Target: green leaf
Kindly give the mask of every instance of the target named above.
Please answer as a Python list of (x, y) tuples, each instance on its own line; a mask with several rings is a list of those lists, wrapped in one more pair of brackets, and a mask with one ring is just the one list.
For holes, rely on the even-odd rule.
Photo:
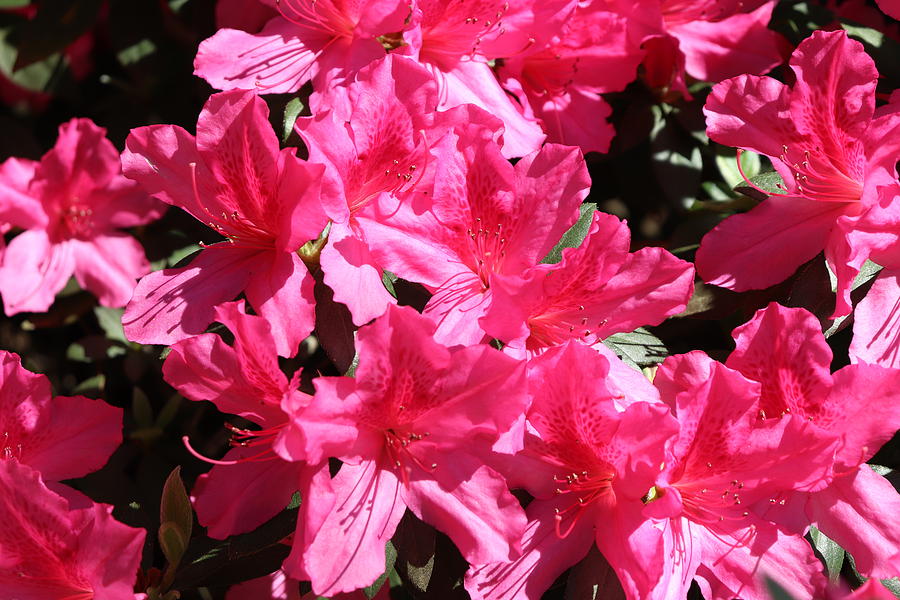
[(285, 105), (283, 120), (282, 142), (286, 143), (293, 131), (296, 120), (300, 115), (304, 108), (304, 105), (300, 98), (293, 98)]
[(371, 599), (377, 594), (388, 578), (390, 573), (394, 567), (397, 556), (397, 551), (392, 542), (388, 541), (385, 547), (385, 572), (370, 586), (363, 588), (363, 592), (367, 598)]
[(389, 293), (396, 299), (397, 295), (394, 287), (394, 283), (398, 278), (395, 274), (387, 270), (383, 270), (382, 275), (382, 280), (383, 284)]
[(0, 9), (8, 9), (21, 8), (27, 6), (31, 3), (31, 0), (0, 0)]
[(169, 564), (174, 566), (178, 565), (187, 548), (188, 540), (175, 522), (165, 521), (160, 526), (158, 533), (160, 546)]
[(128, 66), (137, 63), (156, 52), (157, 48), (153, 41), (147, 38), (145, 38), (121, 50), (117, 53), (116, 57), (120, 64), (124, 66)]
[(896, 598), (900, 598), (900, 578), (895, 577), (890, 579), (884, 579), (880, 580), (883, 586), (891, 592)]
[(835, 542), (822, 533), (816, 527), (811, 527), (809, 532), (813, 545), (822, 557), (830, 580), (836, 586), (840, 578), (840, 574), (844, 559), (845, 551)]
[[(175, 528), (185, 541), (185, 546), (177, 556), (166, 554), (170, 564), (177, 565), (181, 559), (187, 543), (191, 537), (193, 521), (193, 512), (189, 498), (180, 476), (180, 466), (177, 466), (170, 474), (165, 482), (161, 499), (160, 512), (160, 522), (164, 524), (171, 524), (170, 529)], [(162, 526), (159, 534), (162, 536)]]
[(107, 339), (128, 344), (128, 341), (124, 333), (122, 322), (123, 308), (113, 308), (102, 306), (98, 306), (94, 308), (94, 313), (97, 319), (99, 325), (104, 332)]
[(596, 212), (597, 205), (593, 203), (585, 203), (580, 206), (580, 215), (576, 223), (565, 232), (560, 240), (542, 261), (542, 263), (560, 263), (562, 256), (562, 250), (565, 248), (572, 248), (580, 246), (590, 230), (594, 212)]
[(161, 430), (165, 429), (172, 421), (179, 410), (182, 400), (181, 395), (175, 394), (171, 396), (157, 416), (155, 426)]
[(615, 334), (603, 340), (603, 344), (612, 350), (626, 363), (640, 371), (642, 367), (652, 366), (660, 363), (668, 356), (668, 352), (662, 341), (644, 328), (639, 328), (633, 332)]
[[(717, 154), (715, 160), (720, 173), (728, 186), (731, 190), (745, 182), (738, 168), (735, 152), (732, 149), (727, 155)], [(741, 166), (745, 175), (751, 179), (759, 174), (761, 169), (761, 162), (760, 155), (753, 152), (745, 151), (740, 154)]]
[(783, 187), (778, 187), (784, 185), (783, 180), (777, 172), (773, 170), (763, 172), (749, 179), (751, 185), (745, 182), (741, 183), (734, 187), (734, 191), (760, 201), (766, 199), (769, 195), (777, 193), (783, 193)]
[(105, 375), (101, 373), (81, 382), (70, 392), (75, 395), (82, 394), (92, 391), (103, 391), (105, 387)]
[(192, 589), (208, 586), (223, 586), (263, 576), (278, 569), (290, 551), (290, 547), (282, 543), (283, 539), (295, 531), (298, 509), (286, 509), (252, 532), (230, 537), (223, 541), (195, 536), (192, 540), (185, 558), (187, 559), (176, 575), (173, 589)]
[(9, 40), (11, 28), (0, 29), (0, 73), (24, 89), (34, 92), (45, 92), (51, 90), (67, 63), (66, 59), (61, 55), (55, 54), (42, 61), (33, 63), (24, 68), (16, 69), (15, 65), (18, 55), (18, 51)]

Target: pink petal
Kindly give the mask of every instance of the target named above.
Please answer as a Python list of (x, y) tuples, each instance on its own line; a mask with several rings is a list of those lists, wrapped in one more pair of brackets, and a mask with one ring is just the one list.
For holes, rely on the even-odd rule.
[(481, 460), (465, 452), (455, 452), (437, 457), (437, 467), (429, 474), (422, 470), (413, 471), (407, 488), (400, 488), (403, 501), (417, 517), (448, 535), (465, 558), (472, 564), (481, 564), (509, 559), (518, 555), (518, 544), (527, 522), (518, 501), (507, 489), (505, 480), (495, 472), (484, 466)]
[(244, 289), (248, 302), (270, 323), (272, 335), (279, 355), (289, 357), (295, 355), (300, 342), (312, 332), (315, 322), (314, 280), (301, 259), (294, 253), (273, 252), (258, 255), (258, 263), (253, 269)]
[(88, 241), (75, 240), (69, 241), (75, 262), (74, 274), (82, 288), (89, 290), (97, 296), (103, 306), (120, 307), (125, 306), (131, 298), (138, 279), (150, 272), (150, 265), (139, 242), (128, 234), (112, 233), (104, 235), (99, 235)]
[(242, 582), (229, 588), (224, 600), (245, 600), (249, 598), (256, 600), (304, 600), (300, 594), (299, 582), (288, 578), (284, 571), (280, 570), (268, 575)]
[(729, 597), (754, 598), (769, 598), (764, 578), (772, 578), (795, 598), (819, 598), (827, 582), (821, 571), (821, 564), (806, 541), (798, 535), (786, 535), (768, 523), (754, 518), (756, 527), (738, 531), (726, 537), (704, 528), (695, 529), (695, 543), (703, 545), (703, 562), (698, 568), (696, 577), (706, 597), (722, 598)]
[(0, 429), (3, 433), (0, 443), (0, 455), (13, 456), (20, 462), (40, 471), (47, 482), (81, 477), (102, 467), (122, 439), (122, 410), (108, 405), (101, 401), (78, 397), (58, 397), (51, 399), (50, 385), (46, 377), (25, 370), (18, 355), (0, 351)]
[(900, 20), (900, 1), (896, 0), (875, 0), (881, 10), (887, 15), (897, 20)]
[(29, 186), (35, 175), (35, 171), (39, 163), (29, 160), (12, 157), (0, 164), (0, 219), (10, 224), (27, 229), (46, 227), (48, 218), (39, 199), (35, 198), (29, 191)]
[(106, 188), (102, 190), (103, 202), (98, 202), (93, 205), (92, 212), (92, 222), (101, 228), (127, 228), (140, 226), (154, 221), (160, 218), (167, 209), (167, 205), (152, 197), (137, 183), (122, 176), (118, 176), (112, 180)]
[(213, 36), (201, 42), (194, 63), (194, 74), (208, 81), (215, 89), (229, 90), (233, 89), (260, 90), (266, 93), (286, 93), (295, 91), (318, 72), (315, 61), (333, 35), (328, 33), (296, 25), (279, 16), (269, 21), (259, 34), (253, 34), (233, 29), (221, 29)]
[(503, 153), (507, 157), (523, 156), (538, 149), (545, 136), (536, 122), (525, 118), (521, 111), (501, 88), (494, 74), (487, 64), (473, 60), (460, 62), (450, 71), (437, 71), (435, 75), (439, 83), (442, 101), (438, 108), (443, 110), (463, 104), (473, 104), (486, 110), (503, 121), (505, 127)]
[(900, 427), (900, 415), (896, 409), (900, 402), (900, 371), (863, 363), (844, 367), (834, 373), (834, 384), (828, 397), (816, 411), (808, 410), (808, 418), (818, 426), (843, 439), (835, 457), (836, 464), (852, 468), (871, 458), (879, 448), (890, 440)]
[(762, 75), (783, 62), (781, 50), (786, 44), (784, 37), (766, 28), (776, 2), (769, 1), (749, 13), (738, 13), (721, 20), (695, 20), (669, 27), (669, 32), (678, 39), (680, 48), (686, 57), (686, 70), (692, 76), (700, 80), (716, 82), (742, 74)]
[(522, 555), (514, 560), (484, 564), (474, 563), (466, 573), (465, 586), (473, 600), (517, 600), (523, 598), (539, 598), (561, 573), (583, 558), (594, 544), (593, 519), (586, 515), (580, 526), (574, 527), (569, 535), (563, 538), (557, 535), (554, 520), (559, 501), (535, 500), (528, 508), (527, 513), (529, 520), (521, 541)]
[(145, 532), (116, 522), (110, 515), (112, 507), (98, 504), (82, 509), (70, 510), (67, 500), (47, 489), (37, 472), (13, 459), (0, 460), (0, 486), (5, 491), (0, 496), (0, 510), (6, 517), (0, 524), (0, 586), (9, 597), (28, 599), (77, 597), (82, 596), (107, 600), (134, 597), (133, 586), (139, 563)]
[(226, 242), (203, 249), (187, 267), (154, 272), (140, 280), (123, 316), (124, 331), (130, 340), (147, 344), (172, 344), (184, 338), (204, 332), (213, 319), (215, 305), (231, 300), (245, 288), (256, 265), (266, 263), (268, 258), (264, 252), (232, 248)]
[(0, 293), (2, 293), (5, 311), (8, 316), (24, 311), (35, 312), (44, 312), (53, 304), (56, 293), (63, 289), (75, 268), (75, 259), (72, 245), (68, 243), (54, 243), (49, 240), (45, 230), (28, 230), (15, 237), (2, 252), (2, 264), (0, 264)]
[(696, 256), (697, 271), (705, 282), (737, 291), (766, 288), (786, 279), (801, 265), (823, 250), (830, 230), (846, 209), (844, 203), (830, 202), (818, 202), (791, 196), (775, 196), (767, 199), (747, 213), (729, 217), (704, 236)]
[[(208, 528), (209, 536), (218, 539), (254, 530), (284, 509), (290, 503), (292, 495), (299, 487), (298, 471), (306, 466), (277, 459), (251, 460), (228, 466), (216, 464), (209, 473), (201, 475), (192, 491), (193, 503), (200, 524)], [(222, 458), (226, 461), (248, 459), (260, 454), (259, 448), (233, 448)]]
[(747, 149), (772, 157), (779, 157), (783, 151), (782, 146), (796, 134), (789, 105), (789, 88), (773, 78), (743, 75), (717, 84), (708, 97), (703, 111), (706, 117), (707, 132), (711, 139), (723, 145)]
[(58, 138), (54, 148), (43, 157), (35, 173), (36, 177), (45, 182), (44, 194), (51, 196), (68, 193), (77, 193), (85, 189), (103, 188), (120, 174), (118, 152), (113, 145), (106, 137), (106, 130), (96, 125), (89, 119), (73, 119), (60, 125)]
[(536, 114), (541, 120), (548, 141), (573, 146), (579, 146), (584, 153), (591, 152), (606, 153), (615, 134), (615, 128), (606, 120), (612, 115), (612, 108), (597, 92), (572, 86), (565, 95), (559, 95), (530, 99)]
[[(875, 91), (878, 75), (874, 62), (865, 51), (862, 43), (850, 39), (844, 31), (821, 31), (816, 31), (799, 46), (792, 56), (790, 64), (797, 77), (791, 96), (791, 112), (798, 116), (797, 125), (799, 131), (815, 136), (832, 136), (839, 132), (858, 138), (862, 137), (874, 113), (875, 101)], [(834, 103), (826, 109), (822, 106), (823, 102)]]
[(350, 310), (355, 325), (362, 325), (382, 315), (390, 304), (396, 302), (387, 291), (382, 281), (382, 272), (367, 245), (347, 227), (334, 224), (329, 233), (329, 244), (322, 250), (321, 261), (325, 282), (334, 292), (334, 299), (346, 305)]
[(869, 577), (883, 578), (894, 577), (900, 570), (900, 525), (894, 517), (900, 509), (900, 496), (891, 484), (867, 465), (863, 464), (854, 472), (834, 479), (831, 485), (824, 490), (809, 496), (808, 509), (811, 519), (826, 535), (834, 540), (852, 556), (859, 572)]
[(786, 411), (810, 416), (825, 399), (832, 387), (830, 368), (833, 354), (822, 333), (818, 319), (804, 309), (788, 308), (772, 303), (767, 308), (759, 310), (749, 322), (733, 331), (737, 349), (728, 357), (726, 365), (741, 372), (744, 376), (762, 384), (760, 407), (769, 417), (778, 417)]
[(163, 373), (165, 380), (187, 398), (196, 401), (211, 400), (223, 413), (236, 414), (265, 427), (273, 426), (283, 422), (284, 418), (279, 402), (288, 383), (279, 370), (276, 374), (262, 370), (247, 370), (236, 351), (227, 345), (218, 335), (210, 333), (191, 337), (174, 344), (163, 365)]
[(376, 461), (368, 460), (357, 466), (344, 464), (333, 481), (336, 497), (333, 511), (329, 514), (306, 553), (306, 568), (310, 576), (313, 590), (318, 595), (330, 596), (340, 592), (349, 592), (371, 584), (385, 571), (385, 545), (393, 534), (407, 507), (400, 498), (400, 482), (390, 470), (380, 468)]
[(897, 270), (885, 270), (880, 273), (864, 299), (857, 306), (854, 314), (853, 339), (849, 349), (852, 362), (865, 362), (893, 368), (900, 368), (900, 281)]

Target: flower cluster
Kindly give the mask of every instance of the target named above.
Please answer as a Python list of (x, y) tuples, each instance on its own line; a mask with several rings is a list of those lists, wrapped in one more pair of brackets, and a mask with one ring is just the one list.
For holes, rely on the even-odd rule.
[[(293, 505), (297, 522), (276, 572), (231, 588), (229, 598), (300, 598), (300, 581), (313, 597), (352, 598), (383, 579), (386, 547), (409, 515), (446, 535), (468, 566), (460, 584), (473, 600), (537, 600), (568, 568), (592, 559), (629, 600), (683, 598), (697, 585), (704, 598), (767, 598), (773, 584), (795, 598), (840, 597), (805, 535), (825, 535), (852, 556), (858, 574), (883, 580), (900, 574), (900, 494), (867, 463), (900, 427), (900, 93), (876, 95), (879, 75), (872, 57), (843, 31), (815, 31), (791, 55), (792, 84), (767, 76), (791, 52), (787, 39), (767, 28), (777, 1), (376, 0), (220, 0), (218, 32), (198, 45), (194, 72), (218, 90), (205, 101), (193, 133), (175, 124), (132, 128), (121, 155), (89, 119), (74, 119), (61, 127), (57, 144), (38, 162), (12, 158), (0, 165), (0, 289), (6, 314), (46, 311), (72, 275), (106, 307), (124, 307), (120, 324), (130, 343), (167, 346), (161, 376), (187, 400), (211, 402), (228, 416), (228, 450), (215, 457), (184, 435), (185, 449), (213, 467), (193, 483), (190, 506), (210, 539), (252, 533)], [(82, 397), (51, 397), (47, 379), (24, 370), (17, 355), (0, 351), (0, 598), (174, 598), (191, 530), (167, 534), (165, 495), (159, 540), (170, 566), (161, 583), (147, 552), (135, 587), (145, 533), (113, 520), (110, 508), (59, 482), (97, 471), (121, 442), (122, 409)], [(749, 211), (722, 220), (701, 239), (694, 264), (659, 246), (633, 247), (629, 223), (586, 202), (592, 183), (584, 153), (608, 151), (615, 134), (604, 93), (620, 91), (639, 77), (658, 100), (691, 99), (698, 80), (713, 83), (704, 107), (710, 140), (769, 158), (782, 182), (774, 193), (743, 177), (767, 197)], [(816, 314), (771, 302), (733, 330), (734, 350), (719, 361), (698, 350), (669, 356), (648, 370), (626, 363), (608, 340), (691, 311), (694, 288), (765, 289), (784, 280), (822, 251), (836, 281), (834, 317), (855, 316), (849, 362), (832, 372), (832, 350)], [(122, 231), (158, 220), (167, 204), (180, 208), (211, 236), (187, 262), (152, 271), (138, 240)], [(324, 373), (304, 361), (312, 344), (329, 344), (335, 328), (348, 332), (352, 363), (335, 359)], [(280, 138), (270, 123), (270, 94), (300, 94), (307, 108)], [(867, 259), (884, 268), (861, 302), (850, 292)], [(876, 597), (885, 591), (871, 582), (852, 597)]]

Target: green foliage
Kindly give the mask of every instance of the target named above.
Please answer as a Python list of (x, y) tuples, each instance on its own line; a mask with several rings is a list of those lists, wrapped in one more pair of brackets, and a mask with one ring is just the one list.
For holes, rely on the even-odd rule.
[(559, 241), (542, 261), (542, 263), (560, 263), (562, 256), (562, 249), (579, 247), (589, 232), (594, 213), (597, 209), (597, 205), (592, 203), (584, 203), (579, 207), (580, 215), (576, 223), (567, 230)]
[(644, 367), (652, 366), (660, 363), (669, 355), (664, 343), (658, 338), (644, 328), (638, 328), (634, 332), (614, 334), (603, 340), (603, 344), (612, 350), (627, 364), (639, 370)]

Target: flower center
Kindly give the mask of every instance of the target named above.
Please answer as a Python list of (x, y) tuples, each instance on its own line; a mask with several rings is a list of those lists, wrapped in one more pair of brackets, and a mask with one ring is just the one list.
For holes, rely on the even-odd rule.
[[(569, 535), (587, 508), (598, 500), (612, 493), (612, 483), (615, 478), (615, 473), (611, 470), (600, 470), (596, 473), (592, 473), (586, 470), (579, 472), (572, 472), (564, 476), (555, 476), (554, 481), (559, 487), (554, 491), (558, 496), (562, 495), (571, 494), (574, 500), (572, 504), (563, 509), (557, 508), (554, 518), (556, 535), (562, 540)], [(560, 529), (564, 520), (569, 520), (565, 530)]]

